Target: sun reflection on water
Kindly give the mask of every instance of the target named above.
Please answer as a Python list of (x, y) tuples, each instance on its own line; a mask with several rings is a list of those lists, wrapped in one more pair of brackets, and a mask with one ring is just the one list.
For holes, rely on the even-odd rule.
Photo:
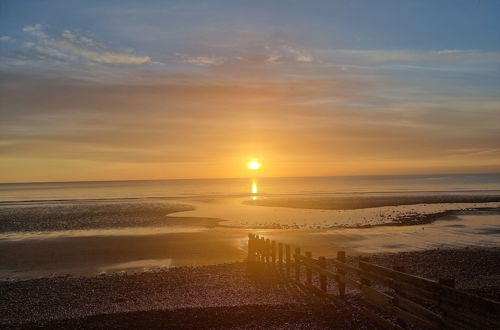
[(252, 198), (252, 200), (256, 200), (257, 198), (258, 188), (256, 180), (253, 180), (251, 188)]

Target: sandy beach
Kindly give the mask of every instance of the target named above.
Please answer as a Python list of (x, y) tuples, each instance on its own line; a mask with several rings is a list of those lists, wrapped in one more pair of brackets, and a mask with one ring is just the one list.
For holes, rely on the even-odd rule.
[[(316, 300), (293, 285), (274, 281), (273, 277), (257, 280), (247, 277), (245, 262), (197, 267), (183, 267), (145, 272), (113, 274), (90, 277), (58, 277), (9, 282), (5, 281), (0, 282), (0, 325), (4, 328), (98, 328), (121, 327), (175, 328), (181, 326), (185, 328), (299, 328), (318, 329), (336, 327), (342, 329), (363, 328), (368, 329), (374, 326), (356, 310), (358, 298), (355, 293), (348, 293), (347, 303), (330, 303), (320, 299)], [(467, 248), (446, 250), (442, 249), (392, 254), (378, 254), (369, 256), (371, 261), (384, 266), (402, 265), (409, 273), (433, 279), (454, 277), (458, 289), (492, 299), (500, 299), (500, 250), (496, 248), (489, 249)], [(358, 258), (350, 257), (347, 262), (355, 263)], [(335, 292), (333, 283), (329, 290)]]

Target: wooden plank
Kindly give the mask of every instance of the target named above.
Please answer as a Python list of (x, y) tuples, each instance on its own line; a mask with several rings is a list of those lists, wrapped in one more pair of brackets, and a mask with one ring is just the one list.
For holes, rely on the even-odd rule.
[(337, 280), (346, 284), (352, 287), (360, 289), (363, 295), (375, 306), (382, 309), (388, 313), (392, 313), (392, 307), (395, 305), (401, 307), (407, 307), (412, 311), (416, 313), (415, 318), (419, 319), (420, 324), (426, 324), (426, 327), (431, 328), (442, 328), (442, 318), (438, 315), (411, 301), (401, 297), (396, 298), (374, 289), (369, 286), (351, 279), (339, 274), (335, 276)]
[(338, 297), (335, 296), (326, 292), (325, 292), (313, 285), (299, 283), (303, 288), (307, 289), (315, 294), (319, 296), (330, 300), (336, 302), (338, 302)]
[[(455, 289), (446, 285), (441, 285), (434, 281), (396, 271), (383, 267), (364, 262), (360, 262), (360, 267), (387, 277), (392, 277), (393, 282), (385, 281), (388, 286), (393, 289), (400, 292), (406, 292), (413, 295), (436, 301), (441, 309), (452, 313), (462, 321), (470, 326), (479, 325), (485, 326), (494, 324), (498, 326), (498, 315), (500, 315), (500, 303), (474, 295)], [(462, 309), (459, 313), (454, 313), (456, 309)]]
[(417, 287), (430, 291), (434, 291), (439, 290), (441, 286), (435, 281), (420, 277), (408, 274), (394, 270), (381, 266), (366, 262), (367, 261), (360, 261), (359, 264), (360, 268), (366, 270), (400, 281), (404, 282), (409, 283)]
[[(314, 260), (315, 259), (304, 257), (306, 256), (300, 256), (301, 264), (308, 267), (313, 269), (315, 271), (326, 276), (334, 279), (338, 275), (321, 267), (319, 265), (318, 261)], [(316, 262), (311, 262), (311, 260), (313, 260)]]
[(393, 305), (393, 298), (386, 294), (382, 293), (367, 286), (363, 285), (361, 290), (363, 294), (364, 299), (372, 305), (377, 308), (379, 308), (390, 315), (394, 315), (400, 319), (411, 324), (421, 326), (427, 329), (443, 329), (442, 325), (435, 323), (404, 310), (398, 307)]
[[(345, 251), (338, 251), (337, 254), (337, 260), (340, 262), (345, 263), (346, 259)], [(338, 283), (339, 293), (340, 296), (343, 297), (345, 296), (345, 285), (344, 283), (339, 281)], [(345, 271), (342, 269), (338, 269), (338, 273), (341, 275), (345, 275)]]
[(271, 247), (270, 240), (268, 237), (265, 242), (265, 262), (268, 263), (270, 262), (270, 253)]
[(335, 273), (334, 278), (338, 283), (343, 283), (344, 285), (348, 285), (353, 288), (357, 289), (361, 289), (362, 285), (361, 283), (354, 280), (343, 275), (337, 274), (336, 275)]
[(300, 282), (300, 252), (301, 254), (300, 248), (297, 247), (295, 250), (295, 280), (298, 282)]
[(398, 307), (394, 306), (392, 308), (393, 315), (394, 314), (400, 319), (413, 325), (417, 325), (424, 328), (425, 329), (443, 329), (442, 325), (437, 325), (425, 319), (419, 317), (413, 314)]
[(346, 271), (350, 271), (358, 273), (362, 273), (364, 271), (354, 266), (348, 264), (344, 262), (342, 262), (338, 260), (332, 259), (332, 261), (335, 265), (338, 268), (342, 269)]
[(399, 296), (395, 295), (393, 299), (393, 304), (396, 306), (408, 311), (411, 311), (421, 317), (438, 326), (443, 326), (443, 318), (439, 315), (412, 301), (404, 297)]
[[(306, 264), (306, 282), (308, 285), (312, 285), (312, 267), (309, 267), (307, 263)], [(312, 259), (312, 253), (309, 251), (306, 252), (306, 257)]]
[(301, 256), (301, 263), (311, 268), (318, 273), (327, 277), (335, 279), (337, 282), (341, 282), (345, 285), (346, 284), (354, 288), (360, 289), (362, 284), (361, 283), (347, 277), (343, 275), (337, 274), (333, 272), (327, 270), (315, 264), (312, 264), (307, 257)]
[[(408, 300), (404, 301), (408, 307), (417, 308), (423, 315), (416, 315), (409, 311), (404, 310), (397, 305), (405, 298), (399, 297), (396, 299), (388, 295), (361, 283), (357, 283), (365, 299), (374, 306), (381, 309), (387, 313), (395, 315), (404, 321), (419, 325), (429, 329), (442, 329), (443, 324), (439, 315), (435, 314), (421, 306)], [(430, 319), (425, 316), (430, 316), (434, 319)]]
[[(412, 293), (418, 292), (418, 296), (424, 296), (428, 299), (436, 300), (444, 304), (448, 304), (456, 308), (459, 307), (481, 314), (486, 317), (491, 318), (500, 314), (500, 303), (495, 301), (455, 289), (446, 285), (441, 285), (435, 281), (388, 269), (384, 267), (364, 262), (360, 262), (360, 268), (392, 278), (394, 281), (391, 287), (394, 289), (403, 289), (412, 291)], [(410, 284), (415, 288), (411, 288), (404, 284)], [(421, 291), (427, 291), (431, 294), (425, 294)]]
[(271, 259), (273, 264), (276, 263), (276, 241), (273, 240), (271, 243)]
[(392, 297), (384, 293), (378, 291), (370, 287), (360, 284), (360, 290), (364, 297), (366, 298), (375, 306), (382, 309), (387, 312), (391, 312), (392, 306)]
[[(320, 289), (324, 291), (325, 292), (327, 292), (327, 276), (323, 274), (320, 273)], [(318, 266), (323, 269), (326, 270), (326, 259), (324, 256), (320, 256), (318, 260)]]
[(266, 241), (263, 236), (262, 238), (261, 236), (260, 240), (259, 249), (260, 258), (260, 262), (264, 262), (266, 260), (265, 257), (264, 253), (266, 246)]
[(440, 296), (438, 292), (431, 292), (414, 286), (408, 283), (394, 280), (393, 278), (387, 277), (378, 273), (374, 273), (367, 270), (361, 270), (359, 274), (363, 277), (380, 283), (385, 285), (394, 290), (405, 290), (409, 294), (425, 299), (434, 301), (438, 303), (440, 299)]
[[(338, 260), (332, 259), (332, 260), (336, 266), (337, 267), (342, 269), (346, 271), (351, 271), (359, 274), (363, 274), (366, 272), (356, 267), (343, 262), (339, 262)], [(316, 263), (319, 261), (312, 258), (310, 259), (304, 256), (300, 256), (302, 261), (312, 263), (312, 262)], [(335, 272), (330, 274), (332, 274), (331, 278), (332, 277), (336, 276)], [(384, 279), (388, 280), (384, 276), (383, 280)], [(328, 274), (325, 275), (329, 276)]]
[(280, 241), (280, 243), (278, 243), (278, 260), (280, 267), (282, 266), (283, 262), (283, 245)]
[(253, 264), (255, 261), (255, 255), (253, 246), (254, 244), (254, 235), (250, 233), (249, 235), (248, 233), (248, 257), (247, 259), (250, 264)]
[(290, 251), (290, 247), (289, 245), (285, 245), (285, 249), (286, 263), (286, 275), (289, 276), (290, 276), (290, 268), (291, 264)]
[(381, 317), (369, 309), (364, 307), (360, 307), (360, 312), (365, 316), (369, 318), (382, 328), (389, 329), (403, 330), (404, 328), (400, 327), (400, 326), (389, 321)]

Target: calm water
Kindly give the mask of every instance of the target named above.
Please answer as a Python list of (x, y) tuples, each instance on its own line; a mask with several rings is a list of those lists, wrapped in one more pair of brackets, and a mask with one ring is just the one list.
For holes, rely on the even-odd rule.
[(500, 174), (461, 174), (459, 175), (421, 175), (385, 176), (320, 177), (272, 178), (170, 180), (138, 181), (118, 181), (47, 183), (6, 183), (0, 184), (0, 201), (91, 199), (166, 197), (179, 198), (186, 197), (190, 198), (200, 196), (246, 196), (250, 194), (257, 195), (291, 195), (295, 194), (304, 195), (368, 193), (440, 193), (444, 192), (455, 193), (487, 193), (493, 191), (500, 191)]

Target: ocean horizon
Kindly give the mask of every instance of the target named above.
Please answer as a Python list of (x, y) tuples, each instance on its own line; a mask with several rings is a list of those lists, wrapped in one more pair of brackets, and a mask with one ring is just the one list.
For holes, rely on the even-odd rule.
[(338, 176), (282, 177), (183, 179), (138, 180), (97, 181), (41, 182), (0, 183), (0, 202), (47, 200), (105, 199), (142, 198), (176, 198), (202, 196), (237, 196), (310, 195), (374, 194), (389, 193), (407, 194), (420, 193), (484, 193), (500, 191), (500, 173), (472, 173), (468, 174), (437, 174)]

